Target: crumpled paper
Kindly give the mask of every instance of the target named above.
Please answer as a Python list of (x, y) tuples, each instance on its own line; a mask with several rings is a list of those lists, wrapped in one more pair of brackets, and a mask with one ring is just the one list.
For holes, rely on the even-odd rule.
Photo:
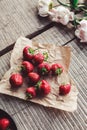
[[(69, 78), (68, 72), (70, 61), (70, 47), (64, 47), (53, 44), (55, 43), (50, 44), (46, 43), (42, 44), (33, 42), (30, 40), (26, 38), (22, 37), (20, 37), (15, 44), (14, 48), (11, 55), (10, 64), (10, 68), (5, 74), (0, 82), (0, 93), (16, 97), (21, 99), (26, 100), (26, 96), (25, 93), (26, 89), (28, 86), (28, 84), (25, 79), (23, 84), (19, 89), (13, 90), (9, 82), (9, 77), (10, 77), (12, 73), (17, 73), (20, 69), (21, 64), (23, 60), (23, 48), (28, 45), (29, 46), (30, 46), (34, 49), (40, 48), (36, 51), (39, 52), (48, 52), (49, 58), (48, 60), (49, 64), (56, 63), (60, 63), (64, 67), (64, 71), (60, 76), (54, 77), (52, 76), (46, 77), (46, 79), (49, 83), (51, 86), (51, 90), (50, 95), (49, 93), (46, 97), (40, 98), (42, 99), (38, 98), (30, 99), (29, 101), (43, 105), (43, 106), (55, 108), (71, 112), (75, 111), (77, 108), (77, 99), (78, 91), (74, 83), (70, 77)], [(60, 96), (59, 93), (59, 86), (63, 83), (70, 83), (71, 85), (71, 89), (70, 93), (64, 96)]]

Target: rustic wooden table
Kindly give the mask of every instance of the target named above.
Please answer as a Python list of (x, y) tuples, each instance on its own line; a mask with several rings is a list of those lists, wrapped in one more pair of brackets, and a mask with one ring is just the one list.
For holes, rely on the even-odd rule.
[[(56, 44), (62, 46), (66, 45), (71, 47), (71, 61), (70, 65), (69, 74), (76, 84), (77, 87), (79, 91), (78, 100), (78, 106), (77, 111), (73, 112), (75, 113), (70, 113), (59, 110), (53, 111), (53, 109), (49, 109), (42, 106), (31, 103), (11, 97), (3, 95), (0, 94), (0, 109), (2, 109), (9, 113), (12, 117), (16, 123), (18, 130), (86, 130), (87, 128), (87, 91), (86, 93), (87, 83), (87, 44), (81, 44), (74, 36), (74, 31), (70, 30), (65, 27), (58, 24), (58, 25), (55, 24), (48, 20), (48, 18), (42, 18), (38, 17), (37, 12), (36, 5), (37, 7), (37, 0), (0, 0), (0, 80), (5, 73), (9, 68), (9, 61), (13, 47), (15, 42), (19, 36), (25, 36), (33, 40), (34, 41), (42, 43), (46, 42)], [(55, 5), (57, 4), (56, 0), (54, 0)]]

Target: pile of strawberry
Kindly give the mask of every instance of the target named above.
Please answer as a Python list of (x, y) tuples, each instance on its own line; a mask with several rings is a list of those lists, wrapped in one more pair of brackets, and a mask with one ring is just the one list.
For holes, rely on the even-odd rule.
[[(51, 87), (47, 81), (42, 78), (45, 76), (50, 76), (48, 75), (56, 76), (60, 75), (64, 70), (62, 66), (62, 65), (55, 63), (51, 65), (49, 65), (48, 61), (47, 63), (48, 55), (48, 54), (44, 52), (43, 54), (39, 53), (39, 52), (35, 54), (35, 49), (34, 51), (31, 47), (28, 46), (24, 47), (23, 52), (23, 61), (21, 65), (22, 70), (21, 72), (23, 73), (16, 73), (11, 75), (9, 79), (9, 81), (11, 85), (12, 88), (16, 88), (20, 87), (23, 83), (23, 77), (26, 76), (28, 78), (29, 82), (29, 87), (27, 87), (26, 92), (26, 97), (29, 99), (33, 98), (37, 96), (45, 96), (51, 92)], [(69, 93), (71, 88), (70, 84), (62, 84), (59, 88), (59, 94), (64, 95), (68, 94)]]

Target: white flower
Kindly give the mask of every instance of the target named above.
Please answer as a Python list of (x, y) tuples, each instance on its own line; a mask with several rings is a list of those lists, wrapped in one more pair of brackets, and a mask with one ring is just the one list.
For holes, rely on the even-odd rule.
[(51, 8), (52, 8), (52, 4), (53, 4), (52, 0), (39, 0), (38, 3), (38, 14), (43, 17), (49, 16), (48, 15), (48, 13)]
[(62, 25), (67, 25), (69, 21), (73, 21), (74, 19), (74, 13), (69, 11), (70, 10), (62, 6), (58, 6), (55, 10), (54, 8), (50, 11), (49, 12), (49, 13), (51, 20), (56, 22), (59, 23), (64, 24)]
[(75, 35), (80, 39), (82, 39), (79, 41), (83, 42), (87, 42), (87, 20), (83, 20), (80, 22), (80, 26), (79, 24), (75, 32)]

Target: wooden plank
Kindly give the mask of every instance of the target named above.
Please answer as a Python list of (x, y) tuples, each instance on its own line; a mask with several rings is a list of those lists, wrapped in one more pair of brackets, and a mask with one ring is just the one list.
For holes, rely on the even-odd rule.
[[(39, 1), (35, 0), (30, 0), (32, 1), (26, 0), (27, 1), (23, 0), (1, 0), (0, 3), (0, 50), (2, 50), (2, 49), (16, 41), (17, 38), (22, 35), (23, 36), (25, 36), (31, 34), (36, 31), (42, 28), (46, 25), (49, 24), (50, 20), (47, 19), (49, 18), (42, 18), (38, 17), (37, 12), (37, 2)], [(54, 4), (55, 2), (57, 0), (54, 0)]]
[[(34, 33), (36, 31), (37, 31), (41, 30), (44, 26), (48, 25), (51, 21), (47, 18), (44, 18), (38, 17), (37, 12), (37, 2), (39, 1), (35, 0), (30, 0), (32, 1), (26, 0), (27, 1), (23, 0), (1, 0), (0, 3), (0, 50), (1, 50), (15, 42), (18, 37), (22, 35), (23, 36), (24, 36)], [(57, 0), (53, 0), (54, 4), (54, 6), (58, 5), (58, 4)], [(66, 1), (68, 0), (63, 0), (63, 2)]]
[[(73, 117), (74, 118), (69, 120), (74, 122), (75, 119), (77, 125), (76, 126), (78, 125), (79, 127), (79, 129), (84, 130), (86, 129), (86, 122), (87, 110), (86, 112), (87, 104), (87, 96), (86, 92), (87, 88), (87, 48), (86, 44), (81, 43), (76, 39), (74, 40), (70, 43), (67, 45), (71, 47), (72, 51), (72, 56), (71, 63), (69, 71), (69, 73), (71, 77), (72, 78), (73, 78), (76, 84), (79, 91), (78, 102), (78, 107), (77, 111), (75, 115), (74, 114), (72, 115)], [(80, 116), (77, 116), (78, 115)], [(80, 122), (82, 123), (79, 123)]]
[(0, 81), (1, 79), (1, 78), (5, 72), (9, 69), (10, 65), (10, 61), (9, 61), (11, 53), (10, 51), (9, 53), (8, 53), (2, 57), (0, 57)]
[[(26, 38), (32, 39), (34, 37), (40, 34), (45, 31), (54, 26), (54, 23), (52, 22), (42, 28), (40, 29), (38, 30), (40, 31), (35, 31), (35, 32), (26, 36)], [(1, 56), (12, 50), (14, 46), (15, 42), (13, 43), (2, 50), (0, 52), (0, 56)]]
[(60, 45), (64, 45), (65, 44), (74, 38), (74, 30), (72, 29), (69, 30), (67, 27), (60, 24), (56, 24), (55, 22), (55, 27), (52, 28), (48, 30), (40, 35), (39, 35), (34, 38), (33, 37), (33, 41), (43, 43), (43, 42), (52, 43)]

